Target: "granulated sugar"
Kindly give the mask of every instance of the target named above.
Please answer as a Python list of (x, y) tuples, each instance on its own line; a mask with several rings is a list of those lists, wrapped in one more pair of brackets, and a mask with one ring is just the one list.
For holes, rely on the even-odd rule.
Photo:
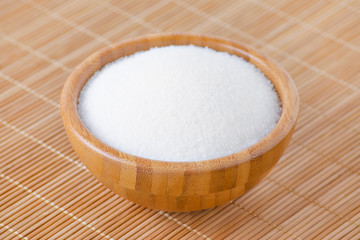
[(80, 95), (78, 109), (82, 120), (89, 130), (98, 138), (105, 143), (121, 151), (134, 155), (155, 160), (174, 161), (193, 161), (213, 159), (234, 153), (253, 145), (264, 137), (274, 128), (281, 114), (280, 102), (271, 82), (255, 66), (236, 56), (206, 48), (191, 46), (169, 46), (167, 47), (155, 48), (126, 57), (107, 65), (93, 76), (84, 87)]

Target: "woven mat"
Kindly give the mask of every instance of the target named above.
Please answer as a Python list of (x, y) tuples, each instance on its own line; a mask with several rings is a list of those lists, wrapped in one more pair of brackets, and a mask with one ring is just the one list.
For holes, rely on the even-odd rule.
[[(21, 1), (1, 0), (0, 5), (0, 228), (0, 239), (203, 239), (360, 239), (360, 39), (360, 1), (331, 0), (311, 1), (272, 0), (218, 1), (131, 1), (87, 0), (71, 1), (25, 0)], [(295, 80), (301, 99), (301, 110), (296, 131), (286, 153), (264, 181), (249, 192), (230, 203), (210, 210), (187, 213), (169, 213), (147, 209), (123, 199), (106, 188), (88, 172), (73, 151), (64, 131), (59, 109), (60, 92), (65, 80), (73, 68), (87, 56), (105, 46), (125, 39), (150, 33), (171, 32), (207, 33), (240, 41), (254, 46), (279, 61)]]

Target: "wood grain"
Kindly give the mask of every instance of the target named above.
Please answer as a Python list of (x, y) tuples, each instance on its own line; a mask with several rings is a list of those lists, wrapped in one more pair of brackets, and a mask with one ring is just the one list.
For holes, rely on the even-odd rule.
[[(61, 111), (65, 128), (75, 151), (93, 175), (106, 186), (124, 198), (150, 208), (166, 211), (190, 211), (206, 209), (221, 205), (240, 196), (253, 187), (266, 176), (282, 155), (291, 137), (297, 119), (299, 102), (297, 93), (294, 83), (285, 71), (276, 63), (256, 50), (239, 43), (219, 38), (200, 35), (174, 34), (160, 34), (132, 39), (103, 49), (93, 54), (77, 67), (69, 77), (64, 86), (61, 97)], [(274, 84), (282, 103), (282, 113), (277, 125), (264, 139), (244, 150), (231, 155), (211, 160), (195, 162), (169, 162), (146, 159), (125, 153), (112, 148), (94, 137), (84, 125), (79, 117), (77, 110), (78, 97), (83, 86), (90, 77), (108, 63), (125, 56), (154, 47), (173, 45), (189, 45), (189, 44), (212, 48), (218, 51), (224, 51), (241, 57), (257, 66)]]

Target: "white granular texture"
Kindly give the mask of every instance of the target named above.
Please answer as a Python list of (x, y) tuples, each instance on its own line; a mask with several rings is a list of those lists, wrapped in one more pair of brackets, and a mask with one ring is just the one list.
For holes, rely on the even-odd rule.
[(224, 156), (237, 152), (254, 144), (267, 135), (275, 126), (281, 114), (280, 101), (272, 84), (259, 69), (250, 63), (239, 57), (207, 48), (191, 46), (173, 46), (154, 48), (125, 57), (107, 65), (95, 74), (87, 83), (81, 91), (78, 108), (81, 119), (89, 130), (98, 138), (105, 143), (123, 152), (149, 159), (169, 161), (192, 161), (207, 160)]

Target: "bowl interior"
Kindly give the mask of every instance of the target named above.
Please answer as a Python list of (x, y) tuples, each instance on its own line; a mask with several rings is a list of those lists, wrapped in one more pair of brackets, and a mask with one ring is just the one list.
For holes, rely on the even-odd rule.
[[(61, 104), (63, 118), (66, 118), (71, 130), (82, 139), (89, 146), (105, 156), (116, 161), (125, 161), (129, 164), (141, 165), (145, 168), (151, 169), (155, 168), (159, 171), (166, 171), (171, 168), (175, 171), (183, 171), (183, 168), (204, 171), (213, 170), (236, 165), (250, 160), (262, 154), (272, 148), (284, 138), (294, 126), (297, 118), (298, 110), (298, 95), (294, 84), (286, 72), (275, 62), (254, 49), (239, 43), (214, 37), (199, 35), (175, 34), (169, 34), (165, 35), (153, 35), (128, 41), (100, 50), (89, 57), (76, 68), (70, 76), (64, 87), (62, 95)], [(78, 98), (82, 88), (90, 77), (108, 63), (122, 57), (127, 56), (139, 51), (147, 50), (153, 47), (158, 47), (172, 45), (188, 45), (190, 44), (202, 47), (208, 47), (218, 51), (222, 51), (239, 56), (250, 62), (260, 69), (273, 84), (281, 101), (282, 111), (279, 121), (273, 130), (266, 136), (258, 142), (248, 148), (227, 156), (210, 160), (191, 162), (171, 162), (152, 160), (139, 157), (119, 151), (110, 147), (102, 142), (92, 135), (90, 131), (85, 127), (80, 118), (77, 110)]]

